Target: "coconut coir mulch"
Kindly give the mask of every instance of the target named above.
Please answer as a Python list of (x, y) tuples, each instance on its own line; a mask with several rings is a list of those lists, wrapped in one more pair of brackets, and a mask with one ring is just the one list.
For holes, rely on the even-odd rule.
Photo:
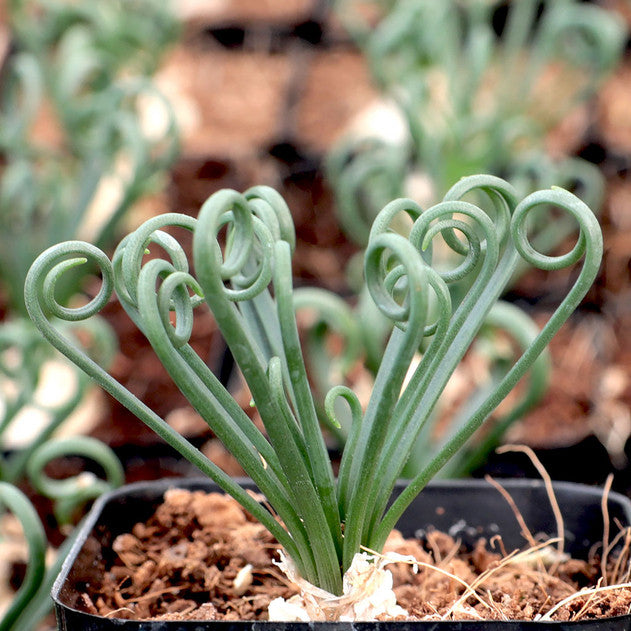
[[(135, 525), (131, 532), (116, 538), (113, 547), (119, 557), (112, 567), (101, 568), (102, 584), (93, 592), (82, 597), (85, 608), (91, 613), (115, 618), (173, 620), (239, 620), (266, 619), (268, 603), (277, 596), (288, 598), (296, 591), (275, 564), (277, 545), (271, 535), (233, 500), (220, 494), (199, 491), (171, 490), (165, 494), (165, 500), (147, 523)], [(553, 545), (507, 559), (500, 539), (479, 541), (473, 550), (466, 550), (449, 535), (438, 532), (429, 533), (424, 541), (403, 538), (399, 532), (393, 532), (384, 551), (413, 556), (419, 563), (418, 573), (409, 563), (390, 564), (398, 603), (409, 612), (412, 619), (538, 619), (559, 602), (586, 586), (602, 584), (600, 560), (594, 552), (589, 561), (554, 558)], [(551, 619), (568, 620), (627, 614), (631, 605), (631, 589), (625, 588), (579, 597), (557, 610)], [(623, 548), (622, 558), (607, 563), (609, 583), (627, 581), (629, 571), (628, 544), (631, 537), (626, 533), (627, 546)], [(476, 588), (467, 593), (466, 585)]]

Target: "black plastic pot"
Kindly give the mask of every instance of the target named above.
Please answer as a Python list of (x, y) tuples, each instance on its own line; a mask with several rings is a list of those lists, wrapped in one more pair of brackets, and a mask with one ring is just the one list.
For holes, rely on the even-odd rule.
[[(210, 481), (195, 479), (170, 480), (130, 485), (101, 497), (86, 520), (54, 586), (52, 592), (60, 631), (305, 631), (309, 630), (332, 631), (509, 631), (578, 630), (582, 631), (631, 630), (631, 615), (600, 620), (569, 623), (504, 621), (420, 622), (294, 623), (265, 622), (166, 621), (136, 621), (99, 617), (81, 611), (80, 594), (93, 579), (95, 562), (118, 534), (129, 531), (134, 524), (146, 520), (160, 503), (165, 489), (176, 487), (189, 489), (218, 490)], [(459, 537), (466, 543), (473, 543), (481, 536), (489, 537), (501, 533), (507, 549), (523, 546), (524, 542), (512, 511), (497, 491), (486, 482), (477, 480), (434, 482), (419, 495), (398, 524), (400, 531), (409, 536), (433, 526)], [(571, 483), (556, 483), (555, 492), (565, 521), (566, 537), (566, 551), (577, 557), (584, 557), (592, 544), (602, 540), (603, 522), (601, 507), (602, 490)], [(545, 489), (540, 481), (509, 480), (502, 482), (514, 499), (531, 531), (555, 534), (555, 523)], [(631, 525), (631, 500), (614, 493), (609, 497), (609, 514), (611, 523), (619, 522), (624, 526)]]

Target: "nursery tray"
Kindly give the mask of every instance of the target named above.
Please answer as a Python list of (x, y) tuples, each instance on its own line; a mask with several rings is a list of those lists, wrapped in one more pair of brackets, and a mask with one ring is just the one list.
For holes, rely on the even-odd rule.
[[(487, 621), (336, 622), (290, 623), (259, 621), (141, 621), (100, 617), (81, 611), (80, 594), (88, 589), (99, 559), (117, 535), (127, 532), (138, 522), (146, 521), (162, 501), (164, 493), (169, 487), (192, 490), (217, 491), (217, 486), (207, 480), (188, 478), (136, 483), (102, 496), (96, 503), (85, 521), (54, 585), (52, 593), (60, 631), (272, 631), (457, 631), (578, 630), (582, 631), (631, 630), (631, 615), (573, 622)], [(414, 500), (397, 525), (405, 536), (420, 535), (429, 528), (439, 529), (472, 545), (480, 537), (489, 537), (501, 533), (506, 549), (523, 547), (524, 541), (512, 510), (498, 492), (487, 482), (479, 480), (434, 481)], [(573, 556), (585, 559), (588, 549), (603, 537), (602, 490), (574, 483), (560, 482), (553, 485), (565, 525), (565, 550)], [(555, 533), (557, 527), (543, 482), (533, 480), (505, 480), (501, 483), (510, 493), (532, 532)], [(623, 526), (631, 525), (631, 500), (612, 492), (608, 500), (610, 523), (618, 522)], [(243, 482), (253, 488), (251, 482)]]

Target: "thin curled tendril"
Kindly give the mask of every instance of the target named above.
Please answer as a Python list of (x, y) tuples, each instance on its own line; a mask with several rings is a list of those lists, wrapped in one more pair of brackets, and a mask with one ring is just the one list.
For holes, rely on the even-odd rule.
[[(585, 230), (588, 230), (591, 226), (582, 222), (587, 207), (575, 197), (569, 199), (566, 191), (559, 189), (555, 189), (548, 191), (538, 191), (525, 198), (517, 207), (513, 216), (511, 230), (515, 246), (524, 261), (533, 266), (545, 270), (559, 270), (574, 264), (581, 259), (585, 252), (586, 242)], [(579, 237), (571, 250), (563, 255), (551, 256), (537, 251), (531, 244), (528, 238), (526, 220), (528, 213), (534, 208), (541, 205), (555, 205), (564, 209), (576, 219), (580, 226)]]
[(358, 426), (361, 422), (363, 416), (363, 412), (361, 404), (356, 394), (349, 388), (341, 384), (330, 389), (326, 395), (324, 405), (326, 413), (330, 423), (336, 427), (341, 427), (335, 408), (335, 403), (337, 399), (341, 398), (345, 400), (350, 410), (352, 419), (351, 426), (351, 431), (347, 440), (347, 444), (352, 451), (353, 442), (357, 438)]
[[(443, 202), (449, 202), (460, 201), (470, 193), (485, 193), (490, 200), (493, 208), (493, 215), (487, 212), (495, 227), (496, 239), (499, 244), (503, 244), (507, 238), (511, 219), (511, 211), (517, 203), (517, 191), (506, 181), (498, 177), (490, 175), (476, 175), (462, 178), (448, 190), (444, 197)], [(455, 235), (448, 232), (444, 235), (446, 243), (457, 253), (466, 254), (463, 244)]]
[(260, 218), (263, 223), (267, 226), (275, 240), (283, 240), (290, 244), (291, 253), (294, 253), (296, 242), (295, 229), (289, 208), (280, 194), (275, 190), (267, 186), (254, 186), (245, 191), (244, 196), (248, 201), (254, 215)]
[[(294, 241), (293, 232), (287, 228), (284, 207), (277, 208), (271, 205), (276, 202), (276, 198), (258, 187), (250, 191), (251, 200), (233, 190), (218, 191), (202, 207), (199, 218), (204, 217), (204, 235), (197, 230), (194, 247), (198, 250), (203, 261), (203, 275), (214, 291), (219, 291), (232, 302), (242, 302), (250, 300), (264, 291), (271, 281), (274, 237), (288, 242), (291, 248)], [(216, 237), (225, 225), (228, 229), (224, 256)], [(214, 259), (208, 259), (208, 252), (214, 252)], [(226, 286), (225, 281), (231, 281), (231, 286)]]
[[(201, 289), (195, 278), (186, 272), (176, 270), (172, 263), (162, 259), (156, 259), (149, 261), (142, 269), (137, 280), (137, 291), (139, 292), (143, 284), (149, 284), (153, 290), (158, 278), (163, 278), (156, 295), (157, 309), (164, 330), (173, 346), (177, 348), (184, 346), (191, 338), (193, 327), (193, 310), (195, 306), (195, 299), (201, 296)], [(139, 301), (138, 309), (141, 314), (141, 322), (145, 320), (148, 310), (141, 310)], [(171, 323), (171, 312), (175, 312), (175, 327)], [(194, 294), (191, 298), (188, 292), (189, 288), (193, 290)]]
[[(535, 156), (517, 164), (511, 170), (511, 179), (525, 195), (532, 191), (550, 187), (555, 184), (572, 192), (585, 202), (597, 215), (601, 212), (605, 191), (605, 179), (598, 167), (580, 158), (568, 158), (558, 161), (554, 161)], [(543, 254), (553, 251), (569, 237), (574, 234), (576, 222), (573, 217), (565, 214), (550, 220), (534, 221), (529, 229), (529, 239), (535, 249)], [(525, 260), (518, 264), (515, 278), (525, 271), (528, 266)]]
[(169, 257), (174, 267), (179, 271), (188, 272), (189, 268), (188, 260), (183, 248), (176, 239), (160, 229), (167, 227), (180, 227), (191, 231), (195, 230), (196, 222), (194, 218), (178, 213), (168, 213), (149, 219), (121, 241), (114, 254), (112, 263), (115, 271), (116, 283), (116, 291), (120, 298), (131, 304), (137, 304), (137, 281), (147, 249), (152, 242), (163, 248)]
[[(460, 430), (455, 433), (394, 502), (373, 534), (375, 543), (384, 541), (387, 534), (410, 501), (466, 441), (525, 374), (584, 296), (593, 282), (599, 269), (603, 246), (601, 229), (591, 210), (579, 199), (566, 191), (555, 189), (533, 193), (525, 198), (514, 210), (510, 231), (513, 248), (505, 254), (492, 279), (477, 297), (478, 304), (481, 309), (487, 304), (493, 304), (501, 288), (506, 285), (519, 258), (523, 257), (531, 264), (544, 269), (560, 269), (574, 263), (579, 256), (583, 255), (583, 265), (574, 285), (538, 335), (524, 351), (494, 390), (477, 408)], [(527, 214), (538, 205), (548, 206), (553, 205), (567, 212), (577, 220), (580, 232), (576, 244), (568, 254), (553, 257), (537, 252), (529, 242), (525, 228)], [(418, 403), (419, 409), (426, 407), (428, 402), (421, 398)]]
[[(445, 278), (450, 276), (446, 273), (440, 274), (430, 267), (432, 248), (431, 240), (432, 232), (426, 240), (424, 232), (431, 221), (441, 213), (431, 210), (425, 211), (411, 199), (403, 198), (387, 204), (376, 218), (371, 229), (370, 244), (377, 244), (379, 236), (392, 234), (391, 225), (394, 218), (401, 213), (406, 213), (414, 222), (408, 241), (416, 248), (418, 252), (425, 255), (422, 259), (427, 285), (425, 289), (431, 288), (437, 301), (438, 318), (434, 323), (423, 325), (423, 335), (427, 337), (445, 329), (451, 312), (451, 299), (445, 285)], [(408, 291), (406, 270), (409, 263), (397, 262), (385, 248), (377, 263), (376, 252), (366, 253), (366, 283), (375, 304), (382, 314), (394, 321), (399, 328), (405, 329), (410, 316), (406, 304), (401, 295)], [(469, 247), (470, 258), (475, 258), (475, 254), (479, 249), (474, 244)], [(453, 225), (437, 227), (437, 231), (450, 229)], [(471, 232), (468, 227), (462, 226), (462, 231)], [(411, 326), (419, 325), (416, 320)], [(472, 243), (475, 235), (471, 233)], [(482, 222), (487, 222), (483, 217)]]
[[(190, 287), (198, 298), (203, 296), (201, 288), (196, 280), (188, 273), (174, 271), (163, 281), (158, 292), (158, 308), (166, 331), (171, 341), (176, 348), (188, 343), (192, 334), (193, 326), (193, 314), (194, 304), (188, 292)], [(175, 311), (176, 317), (175, 327), (171, 326), (170, 314), (173, 309)]]
[(225, 222), (224, 214), (229, 216), (231, 226), (230, 247), (224, 259), (221, 255), (221, 251), (218, 242), (213, 249), (216, 258), (214, 262), (218, 269), (222, 279), (226, 280), (239, 272), (248, 261), (253, 241), (254, 231), (251, 211), (243, 196), (235, 191), (227, 190), (215, 194), (212, 205), (207, 202), (203, 205), (199, 215), (204, 214), (208, 228), (207, 234), (216, 236)]
[[(392, 320), (400, 322), (413, 319), (417, 323), (424, 319), (424, 313), (417, 298), (422, 295), (426, 298), (426, 291), (422, 291), (421, 282), (418, 276), (412, 281), (407, 277), (412, 264), (409, 260), (403, 261), (404, 253), (410, 255), (409, 251), (405, 252), (409, 247), (408, 241), (394, 234), (382, 234), (371, 240), (365, 256), (365, 276), (368, 289), (375, 303), (382, 313)], [(395, 281), (399, 281), (405, 277), (406, 298), (395, 298), (392, 291), (395, 286)], [(393, 262), (392, 255), (397, 256), (399, 264), (394, 265), (396, 272), (392, 275)], [(397, 286), (403, 285), (397, 282)]]
[[(397, 322), (407, 321), (406, 334), (410, 342), (417, 336), (422, 336), (427, 315), (428, 298), (429, 294), (428, 269), (408, 240), (397, 234), (380, 233), (372, 238), (365, 254), (365, 276), (368, 289), (375, 304), (384, 315)], [(392, 289), (402, 286), (405, 291), (405, 296), (393, 296)], [(399, 282), (405, 278), (405, 283)]]
[(0, 504), (11, 510), (20, 522), (28, 545), (28, 557), (26, 574), (18, 591), (0, 620), (0, 631), (10, 631), (15, 628), (14, 623), (27, 605), (35, 595), (44, 578), (45, 572), (46, 537), (40, 520), (35, 510), (23, 493), (11, 484), (4, 482), (0, 482)]
[(401, 213), (406, 213), (414, 222), (422, 214), (423, 210), (420, 205), (413, 200), (408, 198), (401, 198), (390, 202), (381, 210), (373, 222), (370, 232), (370, 240), (372, 240), (379, 234), (384, 234), (392, 232), (392, 224), (395, 217)]
[[(38, 258), (29, 271), (31, 282), (37, 283), (40, 287), (43, 304), (48, 314), (69, 321), (78, 321), (88, 319), (101, 311), (111, 296), (114, 286), (112, 267), (108, 258), (101, 250), (89, 244), (78, 241), (69, 241), (48, 249)], [(69, 308), (59, 304), (55, 297), (55, 286), (61, 276), (72, 267), (88, 261), (96, 265), (101, 273), (102, 281), (99, 293), (85, 305), (73, 308)], [(30, 291), (29, 296), (32, 302), (34, 296)]]
[[(374, 283), (375, 290), (382, 295), (379, 301), (373, 297), (374, 302), (383, 314), (399, 324), (407, 318), (405, 309), (401, 309), (399, 304), (395, 310), (387, 307), (388, 301), (385, 296), (392, 296), (398, 291), (405, 291), (405, 266), (396, 264), (396, 256), (393, 260), (386, 249), (380, 263), (382, 278)], [(370, 229), (369, 242), (374, 242), (378, 235), (398, 234), (391, 228), (395, 218), (401, 214), (405, 214), (414, 221), (421, 215), (423, 209), (415, 202), (407, 197), (389, 202), (376, 217)], [(376, 274), (367, 285), (370, 291), (371, 285), (380, 274)], [(383, 284), (384, 293), (376, 286)]]
[(235, 274), (232, 278), (233, 289), (225, 287), (226, 296), (232, 301), (237, 302), (250, 300), (263, 292), (269, 286), (273, 273), (273, 249), (274, 239), (266, 224), (257, 218), (253, 217), (254, 233), (258, 240), (256, 249), (258, 253), (256, 264), (249, 265), (254, 269), (249, 273), (243, 273)]
[[(46, 497), (56, 500), (55, 514), (59, 523), (68, 523), (77, 507), (89, 500), (97, 497), (105, 492), (121, 486), (124, 482), (124, 472), (122, 466), (112, 450), (108, 446), (93, 438), (84, 436), (78, 436), (69, 438), (50, 441), (42, 445), (33, 452), (27, 464), (28, 475), (36, 490)], [(51, 460), (72, 455), (85, 457), (95, 462), (103, 468), (105, 478), (101, 479), (90, 473), (85, 473), (61, 480), (51, 478), (44, 473), (44, 469)]]
[[(491, 254), (497, 251), (498, 247), (496, 229), (488, 215), (472, 204), (465, 202), (452, 201), (440, 203), (424, 212), (416, 221), (410, 233), (410, 242), (420, 250), (426, 250), (434, 237), (439, 234), (452, 233), (456, 228), (466, 239), (466, 244), (458, 240), (458, 252), (465, 255), (464, 260), (453, 270), (439, 271), (441, 278), (447, 283), (459, 281), (472, 272), (477, 269), (481, 254), (486, 255), (488, 246)], [(474, 226), (462, 220), (456, 220), (451, 217), (455, 213), (463, 215), (473, 220), (482, 233), (483, 240)], [(439, 220), (436, 224), (431, 224), (435, 220)]]

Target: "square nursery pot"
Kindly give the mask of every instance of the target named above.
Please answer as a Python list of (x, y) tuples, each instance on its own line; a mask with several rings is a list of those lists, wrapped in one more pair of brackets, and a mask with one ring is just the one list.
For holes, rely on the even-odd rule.
[[(252, 621), (138, 621), (100, 617), (81, 611), (79, 595), (84, 587), (91, 582), (97, 559), (116, 536), (129, 531), (135, 523), (147, 520), (161, 502), (165, 491), (173, 487), (195, 490), (218, 491), (217, 486), (205, 479), (172, 479), (129, 485), (99, 498), (85, 521), (54, 585), (52, 593), (60, 631), (305, 631), (464, 631), (562, 631), (569, 630), (584, 631), (631, 630), (631, 615), (575, 622), (474, 621), (358, 622), (315, 622), (311, 623)], [(471, 545), (481, 536), (490, 537), (500, 532), (508, 549), (522, 547), (524, 543), (513, 513), (506, 502), (492, 486), (482, 480), (434, 481), (415, 499), (397, 526), (407, 537), (433, 526), (460, 538)], [(566, 552), (583, 559), (591, 545), (603, 539), (603, 521), (601, 507), (602, 493), (599, 489), (572, 483), (556, 483), (554, 489), (564, 518), (566, 533)], [(504, 480), (503, 484), (513, 497), (530, 529), (534, 532), (554, 533), (555, 524), (545, 488), (539, 480)], [(609, 497), (609, 512), (611, 524), (618, 520), (622, 526), (631, 525), (631, 500), (613, 492)], [(96, 536), (105, 529), (109, 532), (109, 543)]]

